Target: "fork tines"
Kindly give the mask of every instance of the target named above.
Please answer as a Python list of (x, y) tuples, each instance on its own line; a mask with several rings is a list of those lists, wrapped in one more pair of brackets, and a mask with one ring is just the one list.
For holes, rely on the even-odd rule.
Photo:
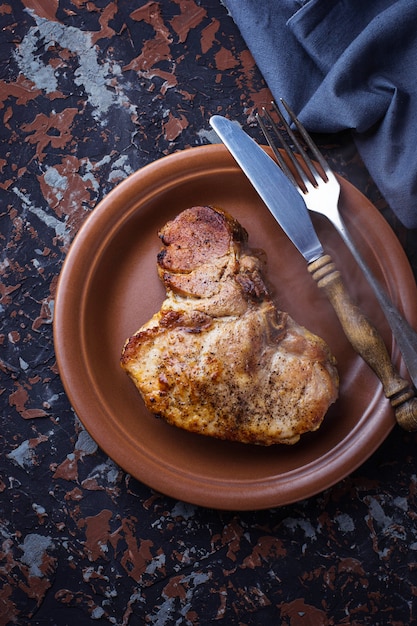
[[(306, 166), (305, 171), (301, 166), (299, 161), (294, 155), (293, 151), (288, 145), (284, 138), (283, 133), (269, 112), (263, 106), (262, 115), (257, 114), (257, 120), (265, 137), (273, 152), (281, 168), (284, 172), (297, 187), (299, 184), (295, 179), (293, 172), (282, 155), (277, 145), (275, 137), (277, 138), (293, 167), (303, 182), (304, 186), (306, 185), (306, 174), (315, 172), (327, 181), (328, 165), (323, 156), (304, 127), (284, 99), (280, 98), (280, 102), (289, 116), (290, 120), (294, 125), (302, 138), (305, 144), (321, 167), (324, 173), (319, 172), (307, 153), (305, 148), (301, 143), (285, 118), (283, 113), (275, 101), (271, 102), (272, 107), (294, 147), (302, 155), (302, 159)], [(314, 175), (308, 179), (315, 185), (315, 179)], [(264, 118), (268, 121), (268, 125), (265, 123)]]

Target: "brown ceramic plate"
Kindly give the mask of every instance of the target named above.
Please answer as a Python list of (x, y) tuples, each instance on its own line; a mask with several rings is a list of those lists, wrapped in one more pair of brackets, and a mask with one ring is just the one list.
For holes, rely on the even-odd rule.
[[(194, 504), (223, 509), (242, 510), (266, 508), (287, 504), (314, 495), (347, 476), (373, 453), (394, 426), (393, 414), (375, 375), (350, 347), (331, 308), (307, 272), (305, 262), (280, 229), (223, 145), (192, 148), (163, 158), (141, 169), (116, 187), (94, 210), (73, 242), (59, 280), (54, 327), (55, 346), (61, 378), (74, 409), (93, 438), (112, 459), (133, 476), (158, 491)], [(156, 274), (156, 255), (161, 245), (156, 231), (182, 210), (197, 204), (216, 205), (233, 214), (248, 231), (251, 246), (264, 248), (268, 257), (268, 276), (273, 285), (277, 305), (327, 341), (338, 361), (341, 385), (339, 401), (330, 409), (320, 430), (304, 436), (296, 446), (273, 446), (268, 448), (224, 442), (181, 431), (148, 414), (136, 389), (118, 364), (124, 341), (159, 309), (165, 293)], [(417, 324), (416, 288), (409, 264), (396, 237), (380, 214), (358, 190), (342, 179), (341, 208), (350, 231), (371, 268), (412, 324)], [(333, 255), (355, 299), (379, 328), (398, 366), (400, 362), (384, 317), (349, 252), (324, 217), (312, 216), (326, 251)]]

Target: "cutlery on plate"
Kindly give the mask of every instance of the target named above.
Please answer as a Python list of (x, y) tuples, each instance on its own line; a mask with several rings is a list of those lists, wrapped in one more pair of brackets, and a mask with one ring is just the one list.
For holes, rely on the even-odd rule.
[(409, 431), (417, 430), (417, 400), (409, 383), (398, 374), (391, 361), (381, 335), (353, 301), (350, 296), (337, 269), (330, 256), (325, 254), (314, 228), (304, 200), (293, 184), (268, 154), (235, 123), (221, 116), (215, 115), (210, 118), (210, 124), (235, 159), (281, 227), (306, 260), (309, 272), (331, 302), (349, 342), (373, 370), (381, 381), (385, 395), (389, 400), (394, 410), (396, 419), (400, 426)]
[[(287, 122), (279, 107), (273, 101), (272, 105), (297, 152), (296, 156), (268, 111), (263, 110), (263, 116), (268, 120), (269, 126), (267, 126), (261, 116), (257, 116), (261, 128), (281, 168), (295, 186), (304, 199), (308, 209), (326, 216), (335, 227), (348, 247), (373, 290), (391, 328), (394, 337), (414, 386), (417, 388), (417, 333), (403, 317), (388, 296), (373, 274), (360, 254), (345, 225), (338, 208), (340, 185), (328, 164), (301, 123), (286, 102), (281, 98), (282, 104), (309, 149), (323, 171), (319, 170), (310, 158)], [(289, 159), (298, 177), (296, 178), (284, 159), (278, 148), (274, 139), (275, 134)]]

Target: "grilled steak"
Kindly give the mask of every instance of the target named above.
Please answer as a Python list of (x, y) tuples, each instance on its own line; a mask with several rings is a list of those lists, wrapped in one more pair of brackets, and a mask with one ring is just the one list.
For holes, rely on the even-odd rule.
[(278, 310), (274, 305), (263, 278), (265, 259), (263, 253), (249, 249), (247, 232), (235, 219), (221, 210), (206, 206), (197, 206), (184, 211), (163, 227), (159, 234), (164, 246), (157, 258), (158, 273), (166, 288), (166, 297), (159, 311), (126, 342), (120, 363), (139, 390), (148, 409), (171, 424), (189, 431), (222, 439), (262, 445), (297, 442), (304, 432), (317, 430), (338, 392), (338, 377), (334, 359), (324, 341), (295, 322), (289, 314)]

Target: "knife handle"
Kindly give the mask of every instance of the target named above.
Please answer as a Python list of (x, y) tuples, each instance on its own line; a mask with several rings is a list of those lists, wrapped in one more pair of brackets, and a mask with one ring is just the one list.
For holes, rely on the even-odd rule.
[(336, 267), (329, 255), (324, 255), (308, 265), (308, 269), (320, 289), (324, 291), (335, 311), (346, 335), (353, 348), (366, 362), (373, 370), (381, 381), (385, 395), (389, 400), (394, 410), (397, 423), (407, 431), (417, 431), (417, 399), (409, 383), (398, 374), (392, 363), (381, 335), (374, 326), (352, 300)]

